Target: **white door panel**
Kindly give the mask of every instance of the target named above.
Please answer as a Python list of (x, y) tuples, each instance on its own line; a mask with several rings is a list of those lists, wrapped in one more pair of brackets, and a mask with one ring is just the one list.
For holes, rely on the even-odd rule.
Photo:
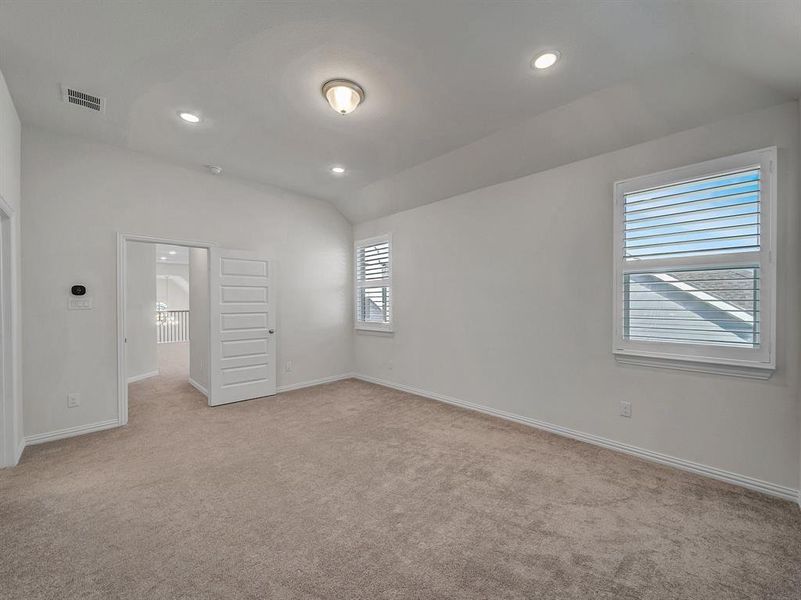
[(272, 395), (276, 393), (274, 289), (270, 261), (247, 252), (212, 247), (210, 251), (210, 288), (211, 354), (209, 404), (213, 406)]
[(231, 313), (222, 315), (221, 320), (221, 330), (225, 332), (234, 331), (256, 331), (268, 328), (267, 315), (264, 313)]

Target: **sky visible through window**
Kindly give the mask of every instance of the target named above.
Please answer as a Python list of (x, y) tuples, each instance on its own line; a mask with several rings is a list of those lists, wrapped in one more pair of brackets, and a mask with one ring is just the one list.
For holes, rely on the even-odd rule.
[(625, 252), (627, 260), (681, 255), (688, 256), (759, 249), (760, 200), (760, 169), (752, 170), (629, 194), (625, 198)]

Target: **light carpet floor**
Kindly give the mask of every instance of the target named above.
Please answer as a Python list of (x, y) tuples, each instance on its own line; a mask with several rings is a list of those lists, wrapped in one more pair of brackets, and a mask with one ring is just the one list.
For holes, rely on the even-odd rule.
[(545, 599), (801, 599), (801, 512), (795, 505), (525, 427), (359, 381), (350, 380), (213, 409), (186, 382), (181, 360), (171, 357), (161, 376), (131, 386), (129, 426), (28, 448), (19, 467), (0, 472), (0, 597), (4, 599), (173, 599), (177, 598), (420, 599), (540, 598)]

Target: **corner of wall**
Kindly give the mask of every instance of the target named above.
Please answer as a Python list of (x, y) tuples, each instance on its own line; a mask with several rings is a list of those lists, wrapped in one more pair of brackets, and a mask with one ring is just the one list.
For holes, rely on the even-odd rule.
[[(5, 434), (11, 439), (5, 445), (10, 453), (4, 461), (16, 464), (25, 446), (24, 438), (22, 392), (21, 294), (20, 283), (21, 263), (20, 240), (21, 178), (21, 123), (2, 72), (0, 72), (0, 194), (9, 206), (13, 214), (8, 215), (10, 222), (10, 262), (11, 314), (12, 376), (10, 406), (5, 412), (4, 422), (0, 426), (6, 428)], [(0, 457), (6, 456), (6, 452), (1, 452)], [(5, 422), (6, 417), (10, 418), (10, 423)]]

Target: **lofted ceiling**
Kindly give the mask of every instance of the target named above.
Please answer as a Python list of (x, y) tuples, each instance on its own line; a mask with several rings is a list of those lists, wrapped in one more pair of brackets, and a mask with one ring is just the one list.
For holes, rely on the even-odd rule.
[[(200, 169), (206, 164), (221, 165), (225, 174), (278, 186), (332, 202), (352, 221), (362, 221), (746, 111), (777, 104), (801, 96), (801, 0), (738, 2), (687, 0), (623, 2), (578, 0), (516, 2), (453, 0), (349, 2), (219, 2), (0, 0), (0, 65), (23, 123), (121, 146)], [(322, 83), (337, 76), (353, 79), (364, 87), (367, 101), (353, 113), (343, 117), (330, 109), (319, 92)], [(108, 98), (104, 116), (60, 101), (61, 83)], [(528, 64), (543, 49), (559, 49), (563, 58), (550, 70), (535, 73)], [(180, 110), (196, 111), (204, 120), (192, 127), (176, 118)], [(330, 173), (333, 164), (347, 167), (344, 176)]]

